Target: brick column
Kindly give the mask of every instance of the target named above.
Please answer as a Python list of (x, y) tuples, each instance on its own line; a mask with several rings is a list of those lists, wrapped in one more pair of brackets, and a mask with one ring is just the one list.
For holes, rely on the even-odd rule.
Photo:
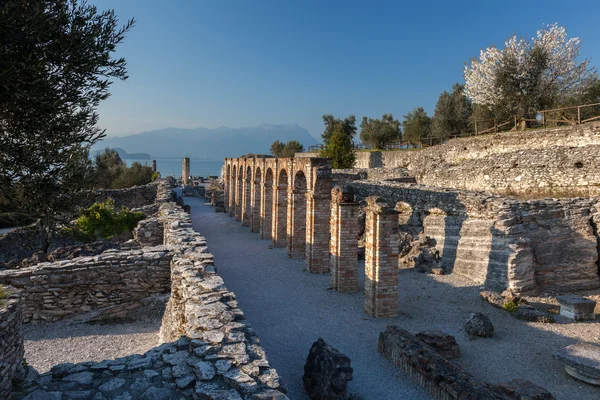
[(260, 220), (259, 233), (261, 239), (272, 239), (273, 209), (273, 187), (272, 183), (266, 183), (262, 185), (261, 192), (262, 190), (261, 196), (262, 200), (260, 206)]
[(231, 217), (235, 217), (236, 211), (236, 206), (237, 186), (236, 188), (237, 180), (237, 172), (238, 171), (234, 172), (236, 167), (232, 166), (231, 171), (230, 179), (230, 183), (229, 188), (230, 186), (229, 207), (229, 216)]
[(227, 169), (227, 162), (226, 160), (225, 169), (225, 174), (223, 177), (224, 188), (223, 197), (223, 204), (224, 212), (228, 212), (229, 208), (229, 198), (230, 176), (231, 168)]
[(330, 201), (329, 197), (309, 191), (306, 195), (306, 259), (308, 270), (313, 273), (329, 273), (329, 251), (330, 229), (329, 223), (330, 211)]
[(365, 242), (365, 313), (378, 318), (389, 318), (398, 316), (398, 212), (389, 206), (377, 196), (367, 197)]
[(251, 191), (252, 181), (251, 177), (248, 177), (247, 171), (245, 171), (243, 180), (242, 199), (242, 226), (250, 226), (251, 202), (250, 203), (251, 197)]
[(331, 221), (330, 258), (331, 288), (339, 292), (358, 292), (358, 281), (357, 240), (359, 229), (358, 218), (359, 204), (355, 202), (353, 191), (348, 187), (335, 187), (331, 193)]
[(272, 233), (273, 247), (285, 247), (287, 242), (287, 209), (288, 205), (287, 198), (287, 185), (273, 186), (274, 197), (273, 200), (273, 218)]
[(236, 189), (236, 195), (235, 216), (235, 220), (238, 221), (242, 221), (242, 202), (243, 196), (242, 198), (243, 186), (243, 173), (239, 173), (239, 169), (238, 168), (238, 173)]
[(306, 208), (307, 204), (306, 199), (306, 191), (304, 190), (292, 189), (294, 190), (289, 191), (288, 201), (287, 226), (287, 250), (289, 258), (301, 259), (305, 257), (306, 239)]
[(261, 222), (261, 205), (262, 201), (263, 201), (261, 197), (262, 193), (262, 187), (260, 177), (257, 177), (253, 183), (251, 203), (251, 218), (250, 222), (251, 232), (259, 233)]

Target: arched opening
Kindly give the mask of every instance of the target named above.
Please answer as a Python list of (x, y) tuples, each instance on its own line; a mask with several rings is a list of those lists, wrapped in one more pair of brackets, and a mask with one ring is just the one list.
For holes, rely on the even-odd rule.
[(258, 166), (254, 174), (253, 189), (253, 195), (251, 203), (252, 209), (250, 227), (251, 225), (251, 232), (259, 232), (260, 228), (260, 222), (261, 200), (261, 170)]
[(407, 202), (396, 202), (395, 210), (399, 212), (398, 217), (398, 233), (399, 237), (398, 246), (398, 268), (412, 268), (413, 266), (412, 262), (407, 258), (412, 248), (412, 243), (418, 234), (418, 232), (413, 232), (410, 222), (413, 217), (413, 209)]
[(272, 239), (273, 209), (273, 172), (271, 168), (267, 168), (265, 175), (265, 181), (263, 187), (264, 190), (262, 198), (261, 208), (260, 231), (260, 235), (261, 239)]
[(288, 178), (286, 170), (282, 169), (280, 172), (277, 180), (276, 193), (274, 193), (273, 214), (274, 221), (272, 233), (273, 245), (275, 247), (283, 247), (286, 245), (287, 225), (287, 202)]
[(303, 171), (297, 171), (294, 177), (293, 183), (294, 187), (290, 194), (289, 201), (291, 214), (289, 219), (288, 232), (288, 254), (290, 258), (305, 258), (306, 234), (306, 205), (307, 201), (306, 196), (307, 182)]

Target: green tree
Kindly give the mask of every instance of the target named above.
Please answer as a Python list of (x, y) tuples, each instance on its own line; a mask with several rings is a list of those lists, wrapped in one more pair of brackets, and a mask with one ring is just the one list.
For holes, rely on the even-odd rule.
[(106, 148), (104, 151), (96, 155), (94, 163), (94, 187), (99, 188), (111, 188), (113, 183), (123, 172), (126, 166), (120, 157), (117, 151), (113, 149)]
[(370, 145), (377, 149), (383, 149), (386, 145), (395, 140), (399, 140), (401, 137), (400, 121), (393, 118), (392, 114), (383, 114), (382, 119), (371, 119), (364, 116), (361, 125), (361, 130), (360, 137), (362, 142)]
[(418, 107), (405, 115), (402, 123), (403, 135), (403, 139), (412, 143), (415, 144), (419, 143), (422, 138), (430, 137), (431, 133), (431, 119), (422, 107)]
[(271, 154), (276, 157), (280, 158), (286, 144), (278, 140), (275, 140), (271, 146), (270, 151)]
[(281, 153), (281, 157), (294, 157), (295, 153), (301, 152), (305, 150), (302, 144), (295, 140), (290, 140), (292, 141), (287, 142), (284, 147)]
[(105, 134), (96, 125), (98, 119), (97, 108), (100, 102), (108, 97), (112, 79), (127, 79), (125, 59), (112, 57), (117, 47), (124, 39), (126, 33), (133, 25), (133, 19), (118, 29), (118, 21), (113, 10), (100, 12), (97, 8), (82, 0), (4, 0), (0, 9), (0, 134), (0, 191), (10, 193), (5, 186), (22, 185), (24, 196), (20, 204), (11, 199), (13, 206), (38, 218), (43, 229), (48, 233), (60, 223), (70, 221), (80, 197), (88, 187), (91, 163), (88, 158), (88, 149)]
[(355, 155), (354, 146), (351, 137), (344, 131), (342, 126), (338, 125), (334, 129), (330, 138), (328, 146), (323, 150), (321, 152), (321, 156), (332, 160), (331, 162), (332, 168), (337, 169), (353, 168), (355, 160)]
[(444, 91), (439, 97), (434, 114), (432, 118), (432, 136), (439, 138), (448, 138), (449, 136), (460, 135), (466, 132), (472, 132), (471, 116), (473, 112), (473, 108), (471, 103), (464, 93), (464, 85), (457, 83), (453, 85), (451, 93)]
[(325, 126), (324, 132), (322, 134), (323, 142), (325, 146), (328, 146), (330, 140), (335, 130), (339, 127), (343, 133), (347, 136), (352, 140), (355, 135), (357, 131), (356, 125), (356, 118), (353, 114), (342, 120), (331, 115), (327, 114), (323, 115), (323, 119)]

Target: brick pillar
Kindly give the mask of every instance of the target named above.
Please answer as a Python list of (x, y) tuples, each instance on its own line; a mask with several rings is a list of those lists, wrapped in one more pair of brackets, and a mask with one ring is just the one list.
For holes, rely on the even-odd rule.
[(330, 225), (329, 221), (330, 215), (330, 197), (322, 194), (317, 194), (309, 191), (306, 195), (306, 259), (308, 270), (313, 273), (329, 273), (329, 253)]
[(229, 202), (229, 216), (231, 217), (235, 217), (236, 201), (237, 192), (236, 183), (237, 179), (236, 178), (237, 174), (233, 171), (236, 169), (232, 166), (230, 177), (230, 181), (229, 185), (230, 191), (230, 195), (228, 200)]
[(306, 237), (306, 206), (307, 208), (306, 194), (305, 190), (294, 189), (289, 192), (288, 200), (287, 227), (287, 250), (289, 258), (301, 259), (305, 257)]
[(228, 212), (229, 208), (229, 202), (230, 180), (230, 175), (231, 171), (230, 167), (228, 170), (226, 163), (224, 170), (225, 170), (225, 174), (223, 177), (224, 188), (223, 197), (223, 202), (224, 212)]
[(287, 185), (273, 186), (274, 197), (273, 200), (273, 218), (272, 233), (273, 247), (285, 247), (287, 240), (287, 209), (288, 205), (287, 198)]
[(377, 196), (367, 197), (365, 242), (365, 313), (378, 318), (389, 318), (398, 316), (398, 212), (389, 206)]
[(358, 281), (357, 240), (359, 229), (358, 218), (359, 204), (355, 202), (353, 191), (347, 187), (335, 187), (331, 193), (331, 221), (330, 258), (331, 288), (339, 292), (358, 292)]
[(262, 191), (261, 196), (262, 200), (260, 206), (260, 220), (259, 233), (261, 239), (272, 239), (273, 209), (273, 187), (272, 183), (265, 183), (262, 187)]
[(235, 216), (235, 220), (238, 221), (242, 221), (242, 203), (243, 195), (242, 197), (243, 189), (243, 174), (240, 174), (238, 170), (238, 175), (236, 189), (236, 195)]
[(189, 183), (190, 171), (190, 159), (186, 157), (184, 157), (182, 161), (182, 183), (187, 186), (190, 182)]
[(247, 177), (247, 170), (244, 175), (243, 181), (242, 198), (242, 226), (250, 226), (251, 202), (250, 203), (251, 197), (251, 177)]
[(251, 202), (251, 207), (250, 224), (251, 232), (258, 233), (260, 229), (261, 217), (261, 205), (262, 201), (261, 197), (262, 191), (260, 177), (259, 175), (253, 182)]

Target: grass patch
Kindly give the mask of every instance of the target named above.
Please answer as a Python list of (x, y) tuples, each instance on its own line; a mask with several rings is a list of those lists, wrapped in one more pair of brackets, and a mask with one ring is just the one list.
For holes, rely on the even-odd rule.
[(513, 313), (517, 311), (519, 307), (519, 303), (518, 302), (513, 300), (514, 301), (507, 301), (503, 303), (502, 308), (506, 311), (510, 313)]

